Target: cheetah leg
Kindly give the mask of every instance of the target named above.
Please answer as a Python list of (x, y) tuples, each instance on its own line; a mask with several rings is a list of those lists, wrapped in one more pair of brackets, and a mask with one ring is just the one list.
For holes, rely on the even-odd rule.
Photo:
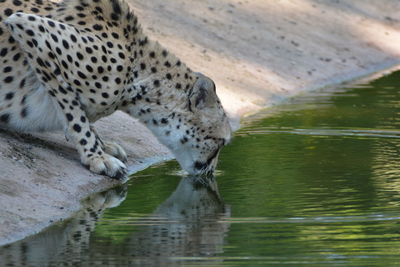
[(127, 155), (124, 149), (118, 144), (114, 142), (110, 141), (106, 141), (102, 140), (93, 126), (91, 124), (90, 128), (92, 132), (96, 135), (97, 139), (100, 143), (102, 148), (106, 153), (111, 155), (117, 158), (123, 162), (126, 163), (127, 161)]
[(50, 87), (48, 89), (57, 100), (65, 116), (67, 123), (66, 130), (66, 134), (70, 140), (74, 143), (79, 153), (82, 164), (88, 167), (92, 172), (109, 176), (118, 179), (123, 179), (126, 175), (126, 166), (118, 159), (107, 153), (104, 148), (106, 147), (101, 140), (93, 130), (85, 113), (80, 104), (78, 95), (74, 95), (71, 91), (74, 90), (65, 82), (59, 81), (58, 91), (71, 92), (70, 94), (62, 95), (54, 89)]
[[(69, 26), (49, 19), (22, 13), (16, 13), (8, 18), (5, 22), (9, 31), (18, 42), (22, 50), (27, 54), (29, 63), (36, 72), (37, 77), (45, 87), (48, 93), (52, 96), (54, 101), (59, 105), (66, 119), (66, 134), (70, 140), (74, 143), (80, 155), (81, 161), (84, 165), (88, 166), (91, 171), (100, 174), (104, 174), (114, 178), (120, 179), (126, 176), (126, 166), (120, 160), (105, 152), (100, 142), (100, 140), (90, 128), (90, 123), (82, 106), (79, 97), (82, 91), (79, 87), (73, 87), (67, 82), (62, 74), (64, 68), (60, 64), (59, 56), (54, 52), (54, 48), (58, 47), (58, 43), (50, 37), (50, 33), (54, 31), (55, 25), (62, 26), (66, 31), (75, 32), (75, 30)], [(70, 50), (75, 49), (71, 44)]]
[[(92, 172), (109, 176), (120, 180), (126, 176), (126, 166), (117, 158), (107, 153), (106, 147), (93, 129), (88, 120), (85, 113), (80, 104), (78, 96), (72, 93), (65, 95), (60, 95), (57, 91), (52, 88), (48, 88), (49, 92), (53, 92), (53, 95), (58, 101), (66, 118), (67, 123), (66, 134), (71, 141), (75, 144), (80, 156), (81, 162), (91, 170)], [(65, 92), (70, 92), (74, 90), (66, 83), (60, 80), (58, 90)]]

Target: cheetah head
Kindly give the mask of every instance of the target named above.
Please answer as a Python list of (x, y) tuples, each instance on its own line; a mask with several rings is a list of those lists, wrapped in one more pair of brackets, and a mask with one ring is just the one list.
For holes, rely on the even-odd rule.
[(184, 100), (185, 103), (180, 110), (176, 110), (169, 116), (174, 118), (168, 126), (172, 130), (164, 132), (161, 136), (160, 141), (170, 149), (183, 169), (192, 175), (212, 174), (216, 167), (219, 153), (224, 145), (228, 144), (231, 138), (232, 131), (228, 119), (217, 95), (214, 82), (209, 78), (197, 72), (196, 77), (191, 88), (185, 93)]

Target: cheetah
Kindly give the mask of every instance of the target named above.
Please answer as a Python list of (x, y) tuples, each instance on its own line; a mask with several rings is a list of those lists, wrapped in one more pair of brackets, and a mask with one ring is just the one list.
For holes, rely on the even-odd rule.
[(118, 179), (126, 177), (126, 153), (120, 145), (100, 139), (92, 124), (97, 120), (119, 110), (136, 118), (150, 129), (160, 142), (170, 149), (183, 169), (194, 175), (211, 174), (215, 168), (220, 150), (232, 138), (229, 121), (217, 95), (214, 82), (203, 74), (195, 72), (157, 42), (150, 40), (143, 31), (133, 10), (122, 0), (66, 0), (59, 2), (44, 0), (0, 0), (0, 104), (0, 127), (16, 131), (26, 132), (64, 130), (67, 139), (73, 143), (79, 153), (82, 164), (88, 167), (92, 172)]

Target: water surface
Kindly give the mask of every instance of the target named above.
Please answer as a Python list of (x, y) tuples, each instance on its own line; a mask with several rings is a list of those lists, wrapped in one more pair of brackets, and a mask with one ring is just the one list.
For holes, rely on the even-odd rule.
[(215, 266), (316, 265), (328, 264), (348, 266), (395, 265), (400, 264), (400, 83), (400, 71), (365, 85), (359, 85), (326, 93), (322, 91), (298, 97), (289, 104), (268, 110), (250, 121), (237, 133), (231, 145), (222, 151), (216, 179), (207, 180), (181, 176), (177, 162), (168, 162), (135, 174), (127, 185), (93, 196), (86, 201), (86, 208), (66, 223), (55, 226), (42, 233), (0, 249), (0, 258), (4, 265), (53, 266), (73, 265), (80, 266)]

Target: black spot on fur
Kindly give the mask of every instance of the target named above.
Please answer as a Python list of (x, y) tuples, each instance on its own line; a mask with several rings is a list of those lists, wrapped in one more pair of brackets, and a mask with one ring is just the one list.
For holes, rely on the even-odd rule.
[(8, 49), (9, 48), (5, 48), (1, 49), (0, 53), (0, 57), (3, 57), (7, 55)]
[(12, 67), (10, 66), (6, 66), (3, 70), (4, 73), (7, 73), (12, 71)]
[(27, 116), (28, 112), (26, 107), (22, 109), (20, 114), (22, 118), (25, 118)]
[(73, 116), (69, 113), (68, 114), (67, 112), (66, 117), (68, 121), (72, 121), (73, 120)]
[(93, 72), (93, 68), (89, 65), (86, 65), (86, 70), (89, 72)]
[(84, 56), (79, 52), (76, 53), (76, 54), (79, 60), (83, 60)]
[(29, 28), (27, 31), (26, 29), (26, 34), (32, 37), (33, 36), (36, 34), (31, 30)]
[(7, 16), (11, 16), (13, 14), (13, 10), (9, 8), (8, 8), (4, 10), (4, 14)]
[(95, 24), (94, 26), (93, 24), (93, 29), (99, 31), (103, 30), (103, 26), (99, 24)]
[(13, 56), (13, 61), (18, 61), (20, 59), (21, 55), (22, 54), (18, 53)]
[(20, 89), (24, 88), (26, 81), (25, 79), (22, 79), (19, 85), (19, 88), (22, 88)]
[(48, 23), (49, 26), (51, 27), (55, 27), (55, 23), (53, 21), (49, 20)]
[(13, 0), (13, 4), (16, 6), (21, 6), (22, 4), (23, 3), (19, 0)]
[(119, 35), (117, 33), (113, 32), (111, 33), (112, 35), (115, 39), (119, 39)]
[(10, 83), (14, 80), (13, 76), (7, 76), (3, 81), (6, 83)]
[(65, 40), (62, 41), (62, 42), (65, 49), (69, 49), (69, 45), (67, 41)]
[(73, 130), (79, 133), (81, 132), (81, 126), (77, 124), (74, 124), (73, 126)]
[(74, 20), (74, 17), (70, 15), (66, 17), (65, 16), (65, 21), (70, 21)]
[(75, 43), (77, 42), (77, 39), (75, 35), (70, 35), (70, 39)]
[(86, 47), (85, 49), (87, 53), (92, 54), (93, 53), (93, 49), (89, 47)]
[(8, 123), (10, 119), (10, 114), (7, 113), (0, 116), (0, 121), (4, 123)]
[(5, 100), (10, 100), (14, 97), (14, 93), (12, 92), (10, 92), (5, 95)]
[(87, 79), (87, 76), (83, 73), (80, 71), (77, 72), (77, 73), (79, 77), (83, 79)]

